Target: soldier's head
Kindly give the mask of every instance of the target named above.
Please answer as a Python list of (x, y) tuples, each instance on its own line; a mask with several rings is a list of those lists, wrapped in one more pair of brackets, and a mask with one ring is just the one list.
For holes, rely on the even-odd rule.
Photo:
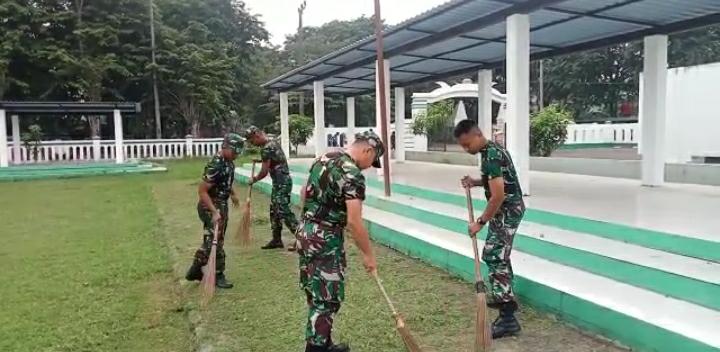
[(348, 150), (352, 158), (360, 169), (366, 169), (370, 167), (380, 168), (381, 164), (380, 161), (385, 151), (385, 148), (380, 138), (374, 133), (369, 131), (367, 132), (359, 133), (355, 135), (355, 140)]
[(267, 135), (259, 128), (255, 126), (249, 126), (244, 132), (244, 136), (247, 141), (253, 145), (260, 146), (264, 145), (267, 141)]
[(221, 152), (223, 157), (228, 160), (235, 160), (238, 155), (242, 154), (244, 146), (244, 138), (238, 134), (234, 133), (229, 133), (224, 136)]
[(467, 119), (459, 122), (454, 129), (454, 136), (458, 142), (466, 152), (474, 155), (481, 151), (482, 148), (487, 144), (487, 140), (475, 121)]

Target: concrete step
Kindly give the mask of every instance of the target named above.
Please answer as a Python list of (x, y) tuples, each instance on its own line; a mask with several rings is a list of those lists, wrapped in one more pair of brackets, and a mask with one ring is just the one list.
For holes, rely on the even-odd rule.
[[(570, 231), (532, 222), (525, 222), (516, 241), (513, 263), (517, 279), (516, 287), (524, 302), (557, 313), (570, 322), (642, 350), (657, 351), (710, 351), (720, 348), (720, 338), (713, 333), (720, 325), (720, 312), (712, 308), (717, 302), (717, 298), (710, 297), (720, 282), (716, 264), (582, 233)], [(441, 267), (470, 281), (474, 281), (471, 246), (466, 235), (466, 210), (455, 205), (397, 193), (391, 198), (383, 198), (378, 189), (371, 186), (368, 190), (367, 206), (364, 214), (374, 240)], [(294, 172), (296, 193), (305, 175)], [(250, 172), (238, 168), (238, 179), (242, 180)], [(269, 183), (261, 183), (260, 188), (269, 191)], [(683, 289), (673, 289), (675, 282), (680, 282)], [(702, 294), (693, 295), (698, 289)]]

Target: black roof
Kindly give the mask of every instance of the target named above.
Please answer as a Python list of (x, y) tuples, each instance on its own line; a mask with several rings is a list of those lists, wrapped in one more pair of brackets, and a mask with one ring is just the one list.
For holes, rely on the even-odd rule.
[[(515, 14), (530, 14), (530, 50), (532, 59), (539, 59), (631, 41), (653, 34), (667, 34), (699, 27), (720, 22), (720, 0), (452, 0), (384, 31), (385, 57), (390, 59), (392, 86), (404, 86), (472, 72), (480, 69), (500, 67), (505, 63), (506, 17)], [(371, 36), (286, 73), (264, 84), (265, 88), (278, 91), (311, 90), (313, 81), (324, 80), (326, 92), (348, 95), (358, 95), (374, 91), (375, 79), (375, 37)]]
[(4, 109), (7, 113), (26, 114), (111, 114), (115, 110), (119, 110), (124, 114), (133, 114), (141, 112), (141, 104), (132, 102), (30, 102), (8, 101), (0, 101), (0, 109)]

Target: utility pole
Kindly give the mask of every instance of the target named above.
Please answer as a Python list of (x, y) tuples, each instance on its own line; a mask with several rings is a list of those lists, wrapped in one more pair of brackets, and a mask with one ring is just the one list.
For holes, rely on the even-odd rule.
[(156, 129), (156, 139), (162, 139), (162, 130), (160, 110), (160, 104), (158, 90), (157, 80), (156, 57), (155, 27), (154, 24), (154, 5), (153, 0), (149, 0), (150, 18), (151, 40), (151, 57), (153, 68), (152, 74), (153, 84), (154, 106), (155, 119)]
[[(307, 0), (304, 0), (298, 8), (298, 22), (297, 37), (300, 42), (303, 40), (303, 16), (307, 6)], [(304, 100), (305, 92), (301, 91), (298, 96), (299, 100), (299, 114), (304, 116), (304, 104), (305, 106)]]
[(390, 147), (388, 137), (388, 127), (387, 104), (386, 97), (388, 93), (385, 88), (385, 81), (387, 78), (385, 74), (384, 49), (383, 36), (383, 30), (380, 5), (380, 0), (374, 0), (374, 12), (376, 48), (376, 55), (377, 63), (376, 74), (378, 77), (378, 91), (376, 96), (380, 101), (381, 138), (385, 148), (382, 165), (383, 169), (385, 197), (391, 197), (389, 157)]
[(542, 110), (544, 107), (544, 70), (543, 59), (539, 60), (539, 103), (538, 101), (539, 110)]

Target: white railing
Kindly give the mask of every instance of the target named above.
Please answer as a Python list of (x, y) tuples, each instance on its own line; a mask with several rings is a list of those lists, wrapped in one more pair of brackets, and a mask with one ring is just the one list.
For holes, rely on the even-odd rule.
[[(115, 161), (116, 146), (114, 140), (80, 140), (76, 141), (42, 141), (37, 150), (37, 158), (33, 154), (33, 148), (28, 149), (21, 145), (16, 156), (16, 149), (11, 142), (8, 146), (9, 159), (13, 164), (34, 163), (69, 162), (98, 161)], [(125, 160), (133, 160), (148, 159), (152, 160), (163, 159), (177, 159), (187, 157), (208, 157), (214, 155), (221, 148), (222, 138), (199, 139), (180, 139), (124, 140), (122, 147)]]
[(567, 137), (565, 144), (569, 145), (576, 144), (596, 144), (600, 143), (623, 144), (637, 144), (639, 140), (639, 125), (635, 123), (609, 124), (600, 124), (595, 123), (591, 124), (572, 124), (567, 127)]

